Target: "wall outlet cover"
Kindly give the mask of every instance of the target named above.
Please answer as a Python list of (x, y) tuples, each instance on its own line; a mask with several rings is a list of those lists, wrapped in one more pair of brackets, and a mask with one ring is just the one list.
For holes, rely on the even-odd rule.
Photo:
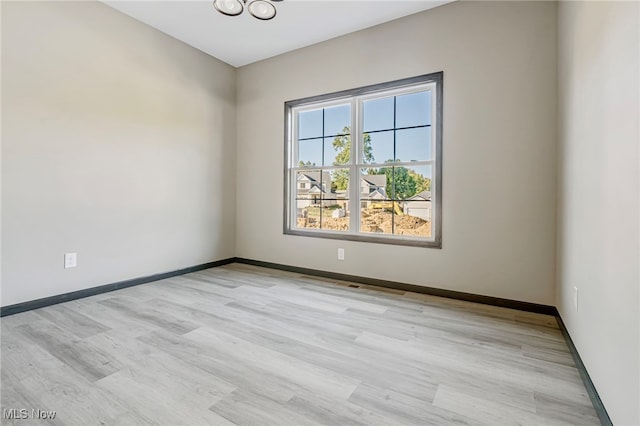
[(64, 258), (64, 268), (73, 268), (77, 266), (77, 253), (65, 253)]

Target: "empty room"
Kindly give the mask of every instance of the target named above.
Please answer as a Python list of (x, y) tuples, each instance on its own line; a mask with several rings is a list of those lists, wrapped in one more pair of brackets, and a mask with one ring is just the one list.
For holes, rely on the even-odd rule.
[(1, 1), (1, 34), (0, 424), (5, 425), (579, 425), (640, 425), (640, 1), (289, 0), (125, 1)]

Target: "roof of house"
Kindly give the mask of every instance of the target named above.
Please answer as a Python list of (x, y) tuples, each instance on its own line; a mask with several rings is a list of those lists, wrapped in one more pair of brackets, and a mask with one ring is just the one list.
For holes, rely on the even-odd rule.
[(386, 199), (387, 197), (385, 192), (383, 188), (377, 188), (373, 190), (366, 196), (366, 198), (381, 199)]
[(385, 187), (387, 183), (386, 175), (384, 174), (377, 175), (369, 174), (371, 175), (366, 175), (361, 178), (371, 186), (384, 187)]
[[(320, 183), (321, 177), (321, 171), (306, 171), (299, 174), (297, 180), (308, 180), (314, 182)], [(325, 171), (326, 172), (322, 172), (322, 177), (323, 183), (330, 185), (331, 179), (330, 173)]]
[(384, 192), (384, 188), (376, 188), (366, 193), (361, 194), (361, 198), (364, 200), (373, 200), (371, 199), (380, 200), (386, 200), (388, 195)]
[(411, 197), (406, 199), (405, 201), (416, 201), (420, 200), (431, 201), (431, 192), (426, 190), (423, 191)]
[[(309, 188), (297, 188), (297, 195), (298, 197), (306, 195), (326, 193), (328, 188), (330, 188), (331, 184), (331, 177), (329, 172), (311, 171), (305, 171), (297, 175), (297, 181), (309, 181)], [(322, 174), (322, 186), (320, 180), (321, 178), (321, 172)]]

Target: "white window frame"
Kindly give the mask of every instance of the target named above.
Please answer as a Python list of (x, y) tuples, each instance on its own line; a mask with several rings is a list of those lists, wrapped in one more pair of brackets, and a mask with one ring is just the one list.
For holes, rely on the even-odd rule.
[[(285, 153), (284, 188), (284, 234), (313, 237), (438, 248), (442, 247), (442, 91), (443, 71), (421, 76), (308, 98), (285, 102)], [(392, 165), (410, 167), (432, 165), (431, 198), (431, 214), (432, 234), (431, 238), (391, 234), (377, 234), (360, 231), (360, 169), (371, 167), (371, 164), (363, 162), (363, 135), (361, 127), (363, 120), (363, 102), (374, 99), (408, 94), (427, 90), (432, 91), (431, 144), (432, 159), (423, 161), (397, 162)], [(309, 229), (296, 227), (297, 214), (296, 187), (296, 172), (307, 169), (318, 170), (322, 172), (341, 168), (349, 169), (349, 185), (350, 225), (348, 231), (336, 231), (324, 229)], [(351, 104), (351, 158), (349, 164), (342, 166), (335, 165), (302, 167), (298, 165), (297, 122), (298, 113), (341, 105)], [(379, 168), (383, 163), (374, 163)]]

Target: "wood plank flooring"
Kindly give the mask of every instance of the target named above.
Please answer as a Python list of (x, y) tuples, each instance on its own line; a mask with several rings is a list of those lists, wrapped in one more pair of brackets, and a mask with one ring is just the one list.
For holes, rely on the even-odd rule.
[[(27, 409), (28, 419), (2, 419), (2, 425), (287, 425), (593, 425), (600, 424), (561, 334), (553, 317), (398, 291), (380, 289), (244, 265), (233, 264), (5, 317), (1, 321), (1, 405), (3, 409)], [(39, 420), (31, 418), (31, 409), (56, 410), (55, 419)]]

